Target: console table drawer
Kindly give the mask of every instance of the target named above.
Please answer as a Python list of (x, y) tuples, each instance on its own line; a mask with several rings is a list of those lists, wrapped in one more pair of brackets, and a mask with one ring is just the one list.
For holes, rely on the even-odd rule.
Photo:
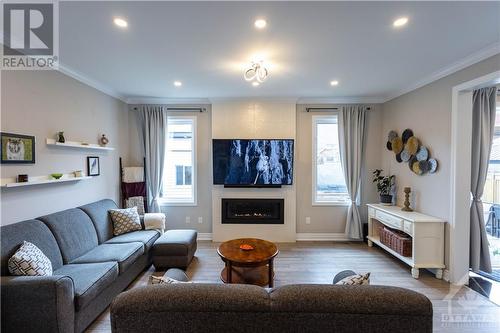
[(380, 211), (376, 211), (375, 217), (380, 221), (385, 224), (389, 226), (400, 230), (403, 229), (403, 221), (402, 219), (386, 213)]
[(411, 222), (405, 221), (404, 222), (403, 231), (408, 234), (408, 235), (413, 236), (413, 224)]

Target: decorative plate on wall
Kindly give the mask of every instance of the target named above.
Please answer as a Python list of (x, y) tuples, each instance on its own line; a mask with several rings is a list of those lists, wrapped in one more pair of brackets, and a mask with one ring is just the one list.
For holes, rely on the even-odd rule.
[(397, 137), (391, 141), (392, 149), (392, 150), (395, 154), (399, 154), (403, 149), (403, 143), (401, 138)]
[(391, 141), (398, 137), (398, 133), (395, 131), (390, 131), (388, 135), (388, 141)]
[(414, 136), (413, 131), (410, 129), (405, 129), (402, 134), (402, 137), (403, 143), (407, 143), (407, 142), (409, 138)]
[(392, 145), (390, 141), (389, 140), (386, 144), (386, 148), (390, 151), (392, 151)]
[(421, 146), (416, 154), (417, 160), (420, 161), (425, 161), (427, 160), (429, 155), (427, 147)]
[(401, 152), (401, 158), (403, 162), (407, 162), (411, 159), (412, 155), (405, 149)]
[(419, 140), (414, 136), (413, 136), (409, 138), (406, 144), (406, 149), (411, 155), (415, 155), (417, 153), (419, 146)]
[(430, 159), (429, 160), (430, 168), (429, 173), (435, 173), (438, 167), (438, 163), (436, 159), (432, 158)]

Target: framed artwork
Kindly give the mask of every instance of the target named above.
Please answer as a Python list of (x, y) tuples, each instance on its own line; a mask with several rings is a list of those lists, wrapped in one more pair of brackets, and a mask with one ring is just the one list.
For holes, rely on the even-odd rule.
[(87, 164), (88, 176), (99, 176), (100, 174), (100, 166), (99, 157), (89, 156), (91, 157), (87, 157)]
[(10, 133), (0, 132), (1, 140), (1, 164), (35, 164), (35, 137), (33, 136), (23, 135)]

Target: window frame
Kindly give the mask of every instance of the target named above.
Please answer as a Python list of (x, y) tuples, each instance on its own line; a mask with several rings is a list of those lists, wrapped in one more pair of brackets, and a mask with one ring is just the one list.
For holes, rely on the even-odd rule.
[[(328, 201), (317, 201), (317, 195), (316, 197), (317, 189), (316, 187), (317, 183), (317, 157), (316, 153), (317, 149), (317, 125), (320, 123), (335, 123), (340, 127), (339, 120), (340, 112), (332, 112), (327, 115), (318, 115), (312, 116), (312, 181), (312, 206), (350, 206), (350, 198), (346, 201), (342, 200)], [(336, 117), (336, 121), (333, 122), (334, 117)], [(344, 167), (341, 165), (342, 169)]]
[[(188, 201), (181, 201), (173, 200), (162, 197), (159, 198), (160, 205), (163, 206), (173, 207), (178, 206), (186, 207), (191, 206), (193, 207), (198, 205), (197, 198), (197, 178), (198, 174), (197, 161), (196, 159), (197, 155), (197, 116), (167, 116), (167, 141), (168, 139), (168, 122), (171, 120), (190, 120), (192, 123), (192, 142), (191, 147), (192, 169), (191, 179), (192, 183), (193, 193), (192, 200)], [(167, 155), (167, 147), (164, 154)]]

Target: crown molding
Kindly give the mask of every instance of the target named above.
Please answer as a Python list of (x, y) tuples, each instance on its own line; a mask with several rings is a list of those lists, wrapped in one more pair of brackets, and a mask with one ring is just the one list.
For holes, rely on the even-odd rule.
[(133, 97), (131, 98), (127, 98), (125, 102), (128, 104), (158, 104), (181, 105), (194, 105), (207, 104), (211, 104), (210, 99), (206, 98), (168, 98), (146, 97)]
[(256, 97), (248, 96), (243, 96), (241, 97), (218, 97), (210, 98), (211, 103), (237, 102), (247, 101), (248, 102), (261, 102), (282, 103), (292, 103), (296, 104), (299, 98), (295, 97), (264, 97), (254, 96)]
[(72, 78), (101, 92), (105, 94), (120, 100), (126, 103), (127, 98), (119, 93), (115, 90), (97, 81), (92, 79), (85, 75), (79, 72), (60, 62), (58, 65), (57, 71), (58, 71)]
[(495, 55), (500, 53), (500, 43), (495, 43), (474, 53), (452, 64), (437, 71), (425, 78), (416, 82), (413, 84), (388, 96), (384, 102), (384, 103), (410, 92), (422, 87), (472, 65)]
[(302, 97), (297, 100), (297, 104), (381, 104), (387, 99), (383, 97), (334, 97), (314, 98)]

